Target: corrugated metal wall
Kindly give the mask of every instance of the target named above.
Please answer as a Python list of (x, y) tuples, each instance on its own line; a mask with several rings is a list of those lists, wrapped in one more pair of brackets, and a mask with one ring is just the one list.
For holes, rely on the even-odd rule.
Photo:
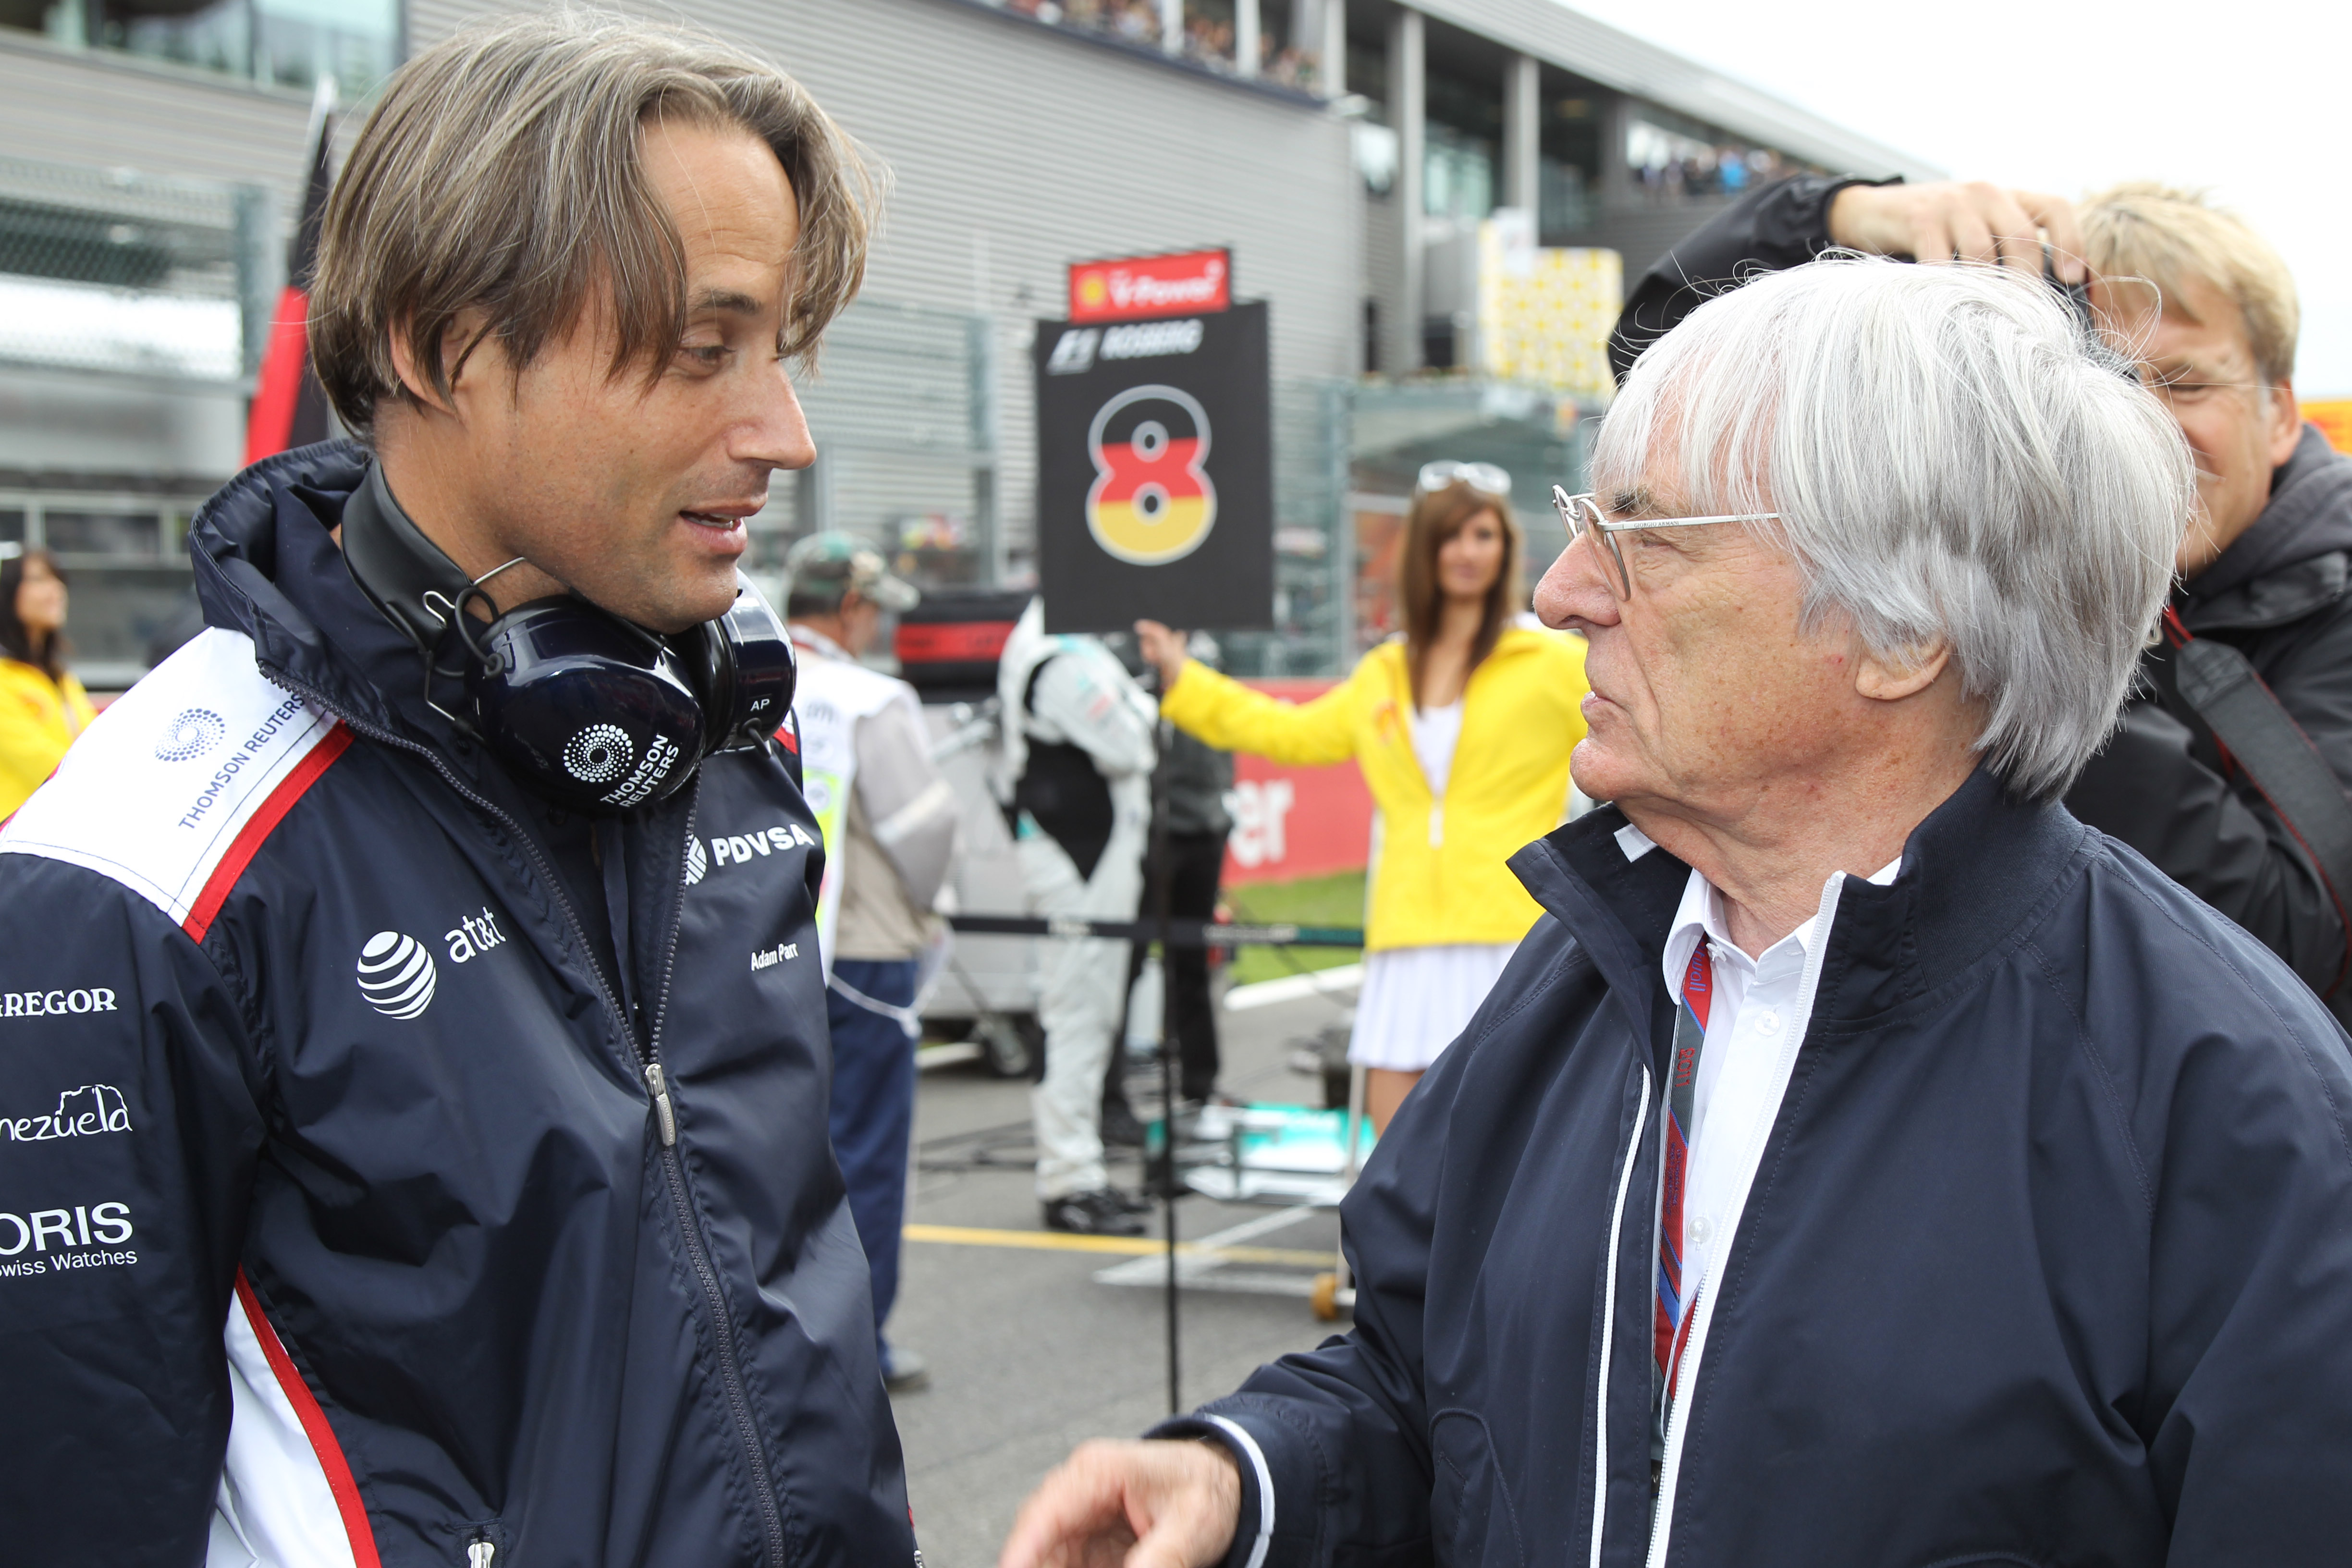
[(17, 156), (232, 182), (257, 182), (289, 203), (301, 170), (310, 101), (307, 94), (255, 86), (193, 68), (182, 69), (111, 56), (103, 51), (69, 52), (0, 33), (0, 144)]
[[(1025, 548), (1034, 521), (1034, 420), (1029, 350), (1032, 320), (1062, 315), (1068, 261), (1220, 243), (1234, 247), (1237, 294), (1272, 300), (1273, 368), (1277, 384), (1349, 375), (1355, 367), (1363, 240), (1346, 125), (1312, 104), (1160, 61), (960, 0), (680, 0), (642, 12), (698, 23), (782, 65), (897, 176), (866, 290), (866, 308), (908, 306), (983, 319), (997, 467), (995, 505), (1012, 547)], [(851, 323), (806, 398), (821, 440), (831, 425), (846, 447), (887, 448), (898, 443), (891, 421), (935, 422), (941, 410), (894, 404), (889, 381), (853, 363), (853, 343), (877, 328)], [(519, 7), (477, 0), (412, 0), (407, 28), (412, 50), (428, 47), (469, 17)], [(872, 505), (857, 496), (882, 478), (845, 449), (831, 499), (845, 521)], [(941, 479), (937, 503), (916, 507), (922, 483), (889, 501), (911, 510), (952, 510), (954, 487)]]

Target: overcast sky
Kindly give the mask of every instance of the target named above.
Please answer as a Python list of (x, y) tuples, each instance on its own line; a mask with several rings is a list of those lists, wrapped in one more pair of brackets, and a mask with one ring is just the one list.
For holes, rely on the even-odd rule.
[(2352, 396), (2352, 5), (2343, 0), (2236, 0), (2200, 6), (2167, 0), (2093, 6), (2009, 3), (1908, 6), (1850, 0), (1575, 0), (1572, 8), (1690, 57), (1955, 172), (2075, 198), (2116, 180), (2145, 177), (2210, 188), (2282, 250), (2297, 278), (2304, 311), (2296, 387), (2302, 397)]

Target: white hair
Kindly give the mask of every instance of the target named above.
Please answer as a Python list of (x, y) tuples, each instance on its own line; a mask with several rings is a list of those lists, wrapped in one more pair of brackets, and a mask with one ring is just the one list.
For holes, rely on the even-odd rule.
[(2013, 794), (2036, 800), (2059, 796), (2108, 737), (2161, 608), (2195, 496), (2190, 456), (2177, 426), (2047, 287), (2003, 269), (1835, 257), (1759, 279), (1703, 305), (1640, 357), (1602, 426), (1593, 457), (1593, 487), (1603, 501), (1638, 491), (1657, 461), (1692, 514), (1778, 512), (1780, 523), (1752, 525), (1795, 557), (1806, 582), (1802, 623), (1811, 629), (1841, 614), (1874, 652), (1900, 658), (1948, 644), (1966, 695), (1981, 701), (1987, 719), (1974, 746)]

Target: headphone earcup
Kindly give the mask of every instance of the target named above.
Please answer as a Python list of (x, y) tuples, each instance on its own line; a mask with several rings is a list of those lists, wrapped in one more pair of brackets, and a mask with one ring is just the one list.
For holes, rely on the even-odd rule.
[(495, 755), (527, 785), (561, 806), (585, 814), (616, 813), (667, 795), (690, 777), (706, 752), (705, 734), (709, 717), (693, 669), (660, 640), (577, 598), (566, 596), (527, 603), (497, 620), (477, 639), (485, 658), (468, 663), (466, 682), (478, 730)]
[(787, 628), (755, 585), (739, 574), (739, 594), (728, 614), (696, 629), (692, 662), (698, 673), (707, 717), (705, 752), (764, 744), (782, 724), (796, 693), (796, 657)]

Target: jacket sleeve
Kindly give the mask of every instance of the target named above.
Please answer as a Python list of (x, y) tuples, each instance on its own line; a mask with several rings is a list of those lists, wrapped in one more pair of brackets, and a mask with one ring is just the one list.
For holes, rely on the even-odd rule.
[(1356, 716), (1367, 675), (1368, 658), (1345, 682), (1307, 703), (1297, 704), (1259, 693), (1195, 661), (1188, 661), (1162, 700), (1161, 712), (1173, 725), (1218, 750), (1250, 753), (1291, 765), (1323, 765), (1345, 761), (1356, 754)]
[(2164, 1096), (2141, 1099), (2134, 1139), (2148, 1161), (2152, 1202), (2146, 1394), (2117, 1410), (2143, 1434), (2155, 1496), (2173, 1524), (2168, 1563), (2180, 1568), (2340, 1560), (2352, 1531), (2352, 1068), (2343, 1035), (2313, 1003), (2253, 970), (2243, 1000), (2232, 1002), (2233, 1029), (2201, 1031), (2179, 1059)]
[(894, 700), (859, 722), (856, 741), (857, 758), (856, 791), (874, 837), (896, 870), (910, 903), (919, 910), (930, 910), (953, 858), (958, 827), (955, 796), (931, 755), (919, 709), (909, 700)]
[(1784, 269), (1814, 259), (1831, 246), (1827, 212), (1835, 194), (1853, 184), (1894, 183), (1800, 174), (1758, 188), (1692, 233), (1652, 264), (1632, 289), (1609, 345), (1612, 372), (1622, 384), (1640, 353), (1703, 302), (1757, 272)]
[(152, 905), (85, 868), (20, 853), (0, 856), (0, 1159), (7, 1169), (0, 1215), (0, 1376), (20, 1438), (0, 1471), (0, 1517), (8, 1520), (10, 1561), (191, 1568), (204, 1561), (233, 1409), (224, 1334), (261, 1134), (243, 1011), (208, 955)]
[[(2346, 931), (2312, 862), (2291, 831), (2258, 795), (2242, 792), (2193, 755), (2194, 731), (2156, 702), (2139, 701), (2127, 708), (2124, 725), (2104, 752), (2087, 765), (2066, 796), (2066, 805), (2081, 820), (2125, 842), (2278, 954), (2316, 992), (2326, 993), (2346, 962)], [(2321, 693), (2282, 683), (2273, 688), (2340, 777), (2352, 785), (2352, 689), (2338, 703), (2323, 701)], [(2328, 682), (2352, 688), (2352, 666)]]
[(1156, 760), (1156, 742), (1149, 705), (1108, 650), (1060, 653), (1046, 660), (1036, 676), (1030, 702), (1031, 712), (1087, 752), (1105, 777), (1113, 779), (1150, 773)]
[(1235, 1394), (1153, 1430), (1150, 1436), (1189, 1436), (1222, 1442), (1234, 1454), (1243, 1479), (1243, 1514), (1225, 1568), (1330, 1568), (1336, 1564), (1427, 1561), (1431, 1542), (1433, 1475), (1423, 1362), (1423, 1308), (1454, 1092), (1469, 1052), (1457, 1049), (1444, 1057), (1395, 1117), (1341, 1207), (1343, 1240), (1357, 1288), (1352, 1331), (1258, 1369)]

